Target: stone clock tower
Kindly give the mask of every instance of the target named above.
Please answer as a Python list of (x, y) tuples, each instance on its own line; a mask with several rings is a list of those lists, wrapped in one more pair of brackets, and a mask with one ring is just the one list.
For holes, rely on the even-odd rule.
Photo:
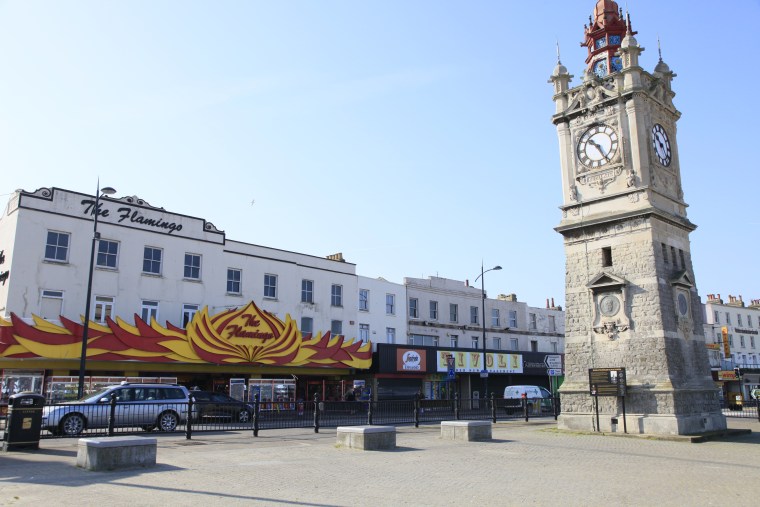
[[(661, 58), (651, 74), (639, 66), (640, 47), (630, 24), (613, 0), (599, 0), (585, 29), (586, 67), (580, 86), (570, 87), (571, 76), (559, 60), (551, 78), (556, 112), (552, 119), (558, 132), (563, 193), (562, 220), (556, 230), (563, 235), (566, 257), (566, 377), (561, 389), (562, 409), (558, 427), (573, 430), (623, 431), (623, 421), (629, 433), (690, 434), (723, 429), (727, 426), (719, 406), (718, 393), (712, 380), (702, 328), (702, 315), (691, 259), (689, 234), (697, 227), (688, 220), (681, 182), (676, 123), (681, 115), (673, 103), (673, 73)], [(598, 396), (598, 417), (590, 387), (590, 369), (625, 368), (626, 385), (625, 397)]]

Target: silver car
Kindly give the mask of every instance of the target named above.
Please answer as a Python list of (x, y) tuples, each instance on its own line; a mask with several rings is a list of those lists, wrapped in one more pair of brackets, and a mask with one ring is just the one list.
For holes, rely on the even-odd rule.
[(139, 427), (149, 432), (156, 428), (162, 431), (174, 431), (178, 425), (185, 422), (187, 418), (188, 391), (184, 386), (164, 384), (124, 384), (111, 386), (76, 401), (43, 407), (42, 427), (55, 435), (75, 436), (87, 429), (107, 428), (112, 394), (116, 397), (114, 427)]

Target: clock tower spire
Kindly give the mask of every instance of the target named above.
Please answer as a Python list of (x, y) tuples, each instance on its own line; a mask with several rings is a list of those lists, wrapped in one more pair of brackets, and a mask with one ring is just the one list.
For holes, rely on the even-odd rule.
[[(588, 55), (586, 59), (587, 72), (592, 72), (599, 77), (604, 77), (613, 72), (619, 72), (622, 68), (621, 58), (616, 53), (626, 32), (630, 30), (630, 18), (627, 25), (623, 18), (622, 12), (615, 1), (609, 0), (599, 0), (596, 4), (593, 13), (589, 18), (589, 23), (585, 28), (584, 41), (580, 44), (588, 49)], [(635, 31), (630, 34), (635, 35)]]
[[(628, 16), (626, 22), (615, 1), (598, 0), (586, 29), (583, 45), (588, 48), (587, 67), (580, 84), (573, 87), (567, 69), (558, 60), (549, 82), (553, 85), (555, 110), (552, 120), (558, 133), (563, 194), (562, 217), (556, 230), (563, 235), (566, 258), (566, 377), (561, 389), (563, 410), (558, 423), (561, 429), (610, 430), (612, 418), (624, 418), (629, 432), (662, 434), (690, 434), (726, 428), (711, 375), (703, 333), (701, 307), (691, 260), (689, 235), (696, 227), (688, 218), (682, 188), (676, 124), (682, 114), (674, 107), (673, 73), (661, 57), (651, 74), (639, 66), (639, 58), (644, 49), (637, 41)], [(608, 381), (625, 384), (594, 401), (591, 393), (605, 371), (609, 373)], [(596, 417), (596, 406), (605, 418)]]

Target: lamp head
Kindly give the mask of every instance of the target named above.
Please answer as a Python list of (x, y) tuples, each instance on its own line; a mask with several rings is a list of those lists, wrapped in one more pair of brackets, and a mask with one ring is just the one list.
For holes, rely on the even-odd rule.
[(499, 265), (498, 265), (493, 268), (491, 269), (494, 270), (500, 270), (503, 268)]
[(104, 187), (100, 190), (102, 195), (112, 195), (116, 193), (116, 191), (114, 188), (110, 187)]

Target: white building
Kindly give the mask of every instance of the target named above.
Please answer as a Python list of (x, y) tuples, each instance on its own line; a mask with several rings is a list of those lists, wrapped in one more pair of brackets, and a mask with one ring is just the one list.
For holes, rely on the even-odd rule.
[[(333, 330), (336, 334), (355, 335), (357, 280), (355, 265), (344, 261), (340, 254), (324, 258), (230, 240), (209, 221), (156, 208), (135, 196), (118, 199), (101, 198), (98, 222), (98, 240), (92, 288), (92, 320), (103, 324), (107, 317), (139, 315), (145, 320), (167, 321), (182, 326), (202, 307), (209, 306), (209, 313), (236, 307), (253, 300), (262, 308), (282, 318), (289, 313), (304, 333)], [(61, 315), (78, 322), (84, 312), (93, 230), (94, 197), (68, 190), (43, 188), (35, 192), (17, 192), (11, 199), (0, 220), (0, 249), (5, 252), (2, 270), (9, 273), (7, 282), (0, 286), (0, 315), (8, 317), (11, 312), (24, 319), (34, 314), (47, 319), (57, 319)]]
[(711, 351), (711, 365), (715, 368), (719, 367), (724, 370), (732, 370), (736, 367), (753, 368), (760, 368), (760, 300), (753, 300), (749, 306), (745, 306), (741, 296), (736, 297), (729, 295), (729, 302), (724, 304), (719, 294), (708, 294), (704, 309), (705, 322), (704, 327), (704, 332), (708, 346)]
[(364, 341), (371, 340), (375, 351), (377, 343), (397, 344), (407, 342), (407, 336), (406, 289), (404, 285), (393, 283), (381, 278), (376, 279), (358, 276), (358, 332), (356, 336)]
[(494, 351), (518, 351), (559, 353), (564, 351), (564, 313), (560, 308), (550, 306), (547, 300), (547, 308), (530, 307), (526, 302), (518, 302), (515, 295), (499, 295), (496, 299), (485, 298), (485, 327), (483, 325), (483, 294), (481, 289), (462, 281), (436, 277), (426, 279), (408, 278), (404, 280), (407, 289), (409, 324), (409, 345), (483, 349), (482, 335), (485, 328), (486, 340), (485, 348)]

